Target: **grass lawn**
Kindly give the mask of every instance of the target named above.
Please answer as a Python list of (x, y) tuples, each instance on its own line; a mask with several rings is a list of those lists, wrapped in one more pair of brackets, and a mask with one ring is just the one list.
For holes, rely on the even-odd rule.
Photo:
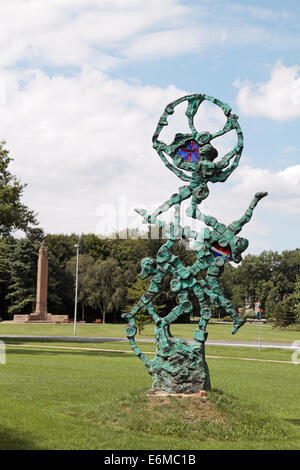
[[(0, 324), (0, 335), (30, 335), (53, 336), (73, 336), (73, 324)], [(243, 341), (258, 341), (258, 326), (255, 324), (246, 324), (234, 335), (231, 334), (232, 324), (226, 324), (208, 323), (208, 339), (212, 340)], [(103, 325), (87, 324), (77, 324), (76, 336), (97, 337), (125, 337), (124, 333), (126, 324), (107, 324)], [(276, 328), (264, 325), (262, 328), (262, 335), (261, 340), (268, 342), (292, 342), (296, 340), (300, 340), (300, 330), (291, 330)], [(197, 324), (173, 324), (171, 327), (172, 334), (183, 338), (192, 339), (194, 330)], [(154, 338), (153, 324), (149, 324), (142, 333), (142, 338)], [(138, 339), (138, 334), (135, 339)]]
[[(10, 345), (13, 347), (23, 346), (25, 348), (35, 348), (40, 346), (40, 348), (73, 350), (79, 350), (83, 348), (87, 351), (89, 350), (116, 352), (124, 352), (133, 353), (128, 342), (116, 342), (118, 341), (110, 342), (110, 341), (98, 343), (94, 342), (76, 342), (59, 340), (59, 341), (52, 340), (10, 338), (5, 340), (6, 345)], [(271, 348), (261, 349), (261, 351), (257, 348), (216, 346), (206, 345), (205, 350), (208, 357), (213, 356), (224, 357), (256, 359), (268, 361), (280, 361), (291, 362), (292, 358), (292, 351), (288, 350)], [(146, 354), (155, 355), (156, 346), (155, 343), (136, 342), (142, 352)]]
[[(300, 382), (299, 365), (278, 363), (235, 360), (234, 357), (255, 357), (258, 351), (245, 348), (233, 348), (207, 347), (207, 354), (228, 355), (227, 359), (207, 358), (211, 376), (213, 389), (206, 404), (199, 400), (174, 398), (162, 399), (148, 399), (145, 392), (151, 387), (151, 378), (146, 372), (142, 362), (131, 353), (123, 352), (26, 348), (20, 344), (19, 346), (7, 346), (7, 364), (0, 366), (1, 378), (0, 449), (162, 449), (166, 450), (227, 449), (300, 449), (300, 405), (299, 396)], [(290, 360), (290, 351), (271, 350), (260, 352), (259, 358)], [(98, 343), (95, 347), (125, 348), (129, 346), (122, 343)], [(154, 348), (150, 343), (143, 346)], [(76, 343), (77, 348), (85, 345)]]

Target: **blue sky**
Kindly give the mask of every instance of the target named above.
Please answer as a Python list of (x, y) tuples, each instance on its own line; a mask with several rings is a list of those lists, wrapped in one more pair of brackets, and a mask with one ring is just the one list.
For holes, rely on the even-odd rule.
[[(0, 41), (0, 113), (1, 135), (15, 160), (13, 170), (28, 185), (24, 195), (24, 201), (38, 213), (41, 225), (49, 233), (107, 233), (124, 225), (141, 226), (138, 218), (133, 211), (133, 207), (155, 208), (171, 196), (182, 183), (162, 165), (151, 145), (151, 138), (160, 115), (167, 103), (185, 94), (202, 93), (214, 96), (231, 105), (243, 129), (245, 144), (240, 166), (226, 183), (210, 186), (210, 194), (202, 209), (228, 224), (243, 213), (255, 192), (259, 190), (268, 190), (270, 195), (259, 204), (251, 222), (242, 233), (250, 240), (248, 253), (258, 253), (265, 249), (279, 250), (299, 248), (300, 178), (300, 146), (299, 141), (300, 107), (300, 5), (298, 1), (163, 0), (43, 0), (11, 0), (0, 5), (3, 29)], [(203, 128), (222, 126), (222, 116), (209, 106), (202, 117)], [(169, 130), (169, 135), (184, 128), (184, 116), (179, 113)], [(231, 143), (224, 141), (219, 148), (220, 156)]]

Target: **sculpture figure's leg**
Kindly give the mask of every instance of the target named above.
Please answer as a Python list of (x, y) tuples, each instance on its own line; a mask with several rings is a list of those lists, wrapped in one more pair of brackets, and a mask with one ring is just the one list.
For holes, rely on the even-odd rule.
[(162, 324), (168, 324), (172, 323), (177, 320), (179, 316), (183, 313), (189, 313), (192, 311), (193, 307), (188, 297), (188, 291), (189, 290), (185, 289), (180, 291), (178, 295), (178, 299), (180, 303), (175, 307), (174, 307), (168, 315), (162, 319)]
[(179, 192), (172, 195), (170, 199), (163, 204), (153, 212), (152, 216), (156, 217), (162, 213), (167, 211), (170, 208), (176, 204), (180, 204), (183, 201), (189, 198), (192, 193), (191, 188), (188, 186), (184, 186), (180, 188), (179, 187)]
[(206, 277), (207, 282), (210, 288), (211, 292), (207, 291), (207, 292), (210, 297), (213, 304), (218, 307), (219, 306), (223, 307), (228, 314), (232, 317), (233, 323), (232, 334), (235, 334), (240, 327), (245, 323), (245, 320), (239, 317), (236, 311), (229, 300), (225, 297), (222, 291), (216, 274), (210, 274), (208, 273)]
[(126, 328), (126, 334), (129, 341), (131, 347), (135, 354), (142, 360), (145, 365), (148, 372), (151, 373), (151, 365), (152, 361), (147, 358), (138, 347), (136, 343), (134, 338), (137, 332), (136, 322), (135, 318), (129, 319), (129, 323)]
[(194, 338), (196, 341), (205, 342), (207, 336), (206, 327), (208, 323), (212, 316), (212, 312), (206, 301), (204, 292), (198, 283), (191, 287), (198, 300), (200, 308), (200, 320), (197, 328), (194, 333)]

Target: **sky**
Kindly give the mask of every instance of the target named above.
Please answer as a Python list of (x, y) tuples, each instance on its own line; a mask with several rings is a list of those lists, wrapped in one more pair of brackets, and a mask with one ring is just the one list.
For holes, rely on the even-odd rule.
[[(0, 136), (14, 160), (10, 169), (27, 186), (22, 200), (38, 214), (38, 220), (46, 233), (88, 233), (107, 234), (126, 226), (144, 228), (134, 207), (153, 210), (169, 198), (184, 183), (165, 167), (152, 147), (152, 135), (167, 103), (187, 94), (202, 93), (213, 96), (230, 105), (239, 120), (244, 136), (244, 148), (239, 167), (225, 183), (209, 184), (210, 194), (200, 208), (226, 225), (241, 217), (256, 191), (268, 191), (269, 195), (259, 203), (250, 222), (240, 234), (249, 239), (248, 253), (257, 254), (264, 250), (284, 251), (299, 248), (300, 182), (300, 3), (296, 0), (242, 0), (42, 0), (12, 0), (0, 3), (1, 30), (0, 41)], [(215, 131), (224, 127), (225, 117), (216, 106), (204, 102), (197, 118), (198, 130)], [(183, 106), (178, 106), (162, 136), (167, 141), (172, 141), (176, 132), (185, 132), (187, 125)], [(217, 143), (220, 158), (235, 145), (232, 134)]]

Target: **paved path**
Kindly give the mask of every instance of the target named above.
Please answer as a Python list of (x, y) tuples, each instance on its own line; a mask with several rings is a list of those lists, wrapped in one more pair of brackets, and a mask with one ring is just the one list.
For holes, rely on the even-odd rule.
[[(52, 336), (21, 335), (0, 335), (0, 340), (11, 339), (31, 340), (35, 340), (39, 341), (42, 340), (61, 341), (93, 343), (114, 342), (128, 342), (127, 338), (107, 337), (96, 337)], [(211, 340), (207, 340), (206, 345), (220, 346), (239, 347), (249, 347), (258, 348), (259, 346), (258, 342), (252, 341), (239, 341)], [(297, 346), (292, 343), (272, 342), (261, 342), (261, 348), (271, 348), (291, 350), (295, 350), (299, 349), (299, 344)], [(137, 342), (154, 343), (155, 341), (154, 339), (144, 338), (140, 338), (136, 340)]]
[[(133, 351), (122, 350), (114, 349), (105, 349), (95, 348), (67, 346), (38, 345), (26, 344), (22, 344), (21, 348), (27, 347), (30, 348), (44, 349), (67, 350), (98, 352), (108, 352), (129, 353), (133, 353)], [(292, 361), (275, 360), (255, 358), (250, 358), (230, 356), (220, 356), (206, 355), (206, 358), (221, 359), (231, 359), (247, 361), (252, 361), (267, 362), (287, 364), (294, 364), (294, 362)], [(150, 352), (144, 351), (144, 354), (150, 354), (154, 356), (155, 352)], [(21, 346), (17, 344), (11, 344), (8, 346), (17, 347)]]

